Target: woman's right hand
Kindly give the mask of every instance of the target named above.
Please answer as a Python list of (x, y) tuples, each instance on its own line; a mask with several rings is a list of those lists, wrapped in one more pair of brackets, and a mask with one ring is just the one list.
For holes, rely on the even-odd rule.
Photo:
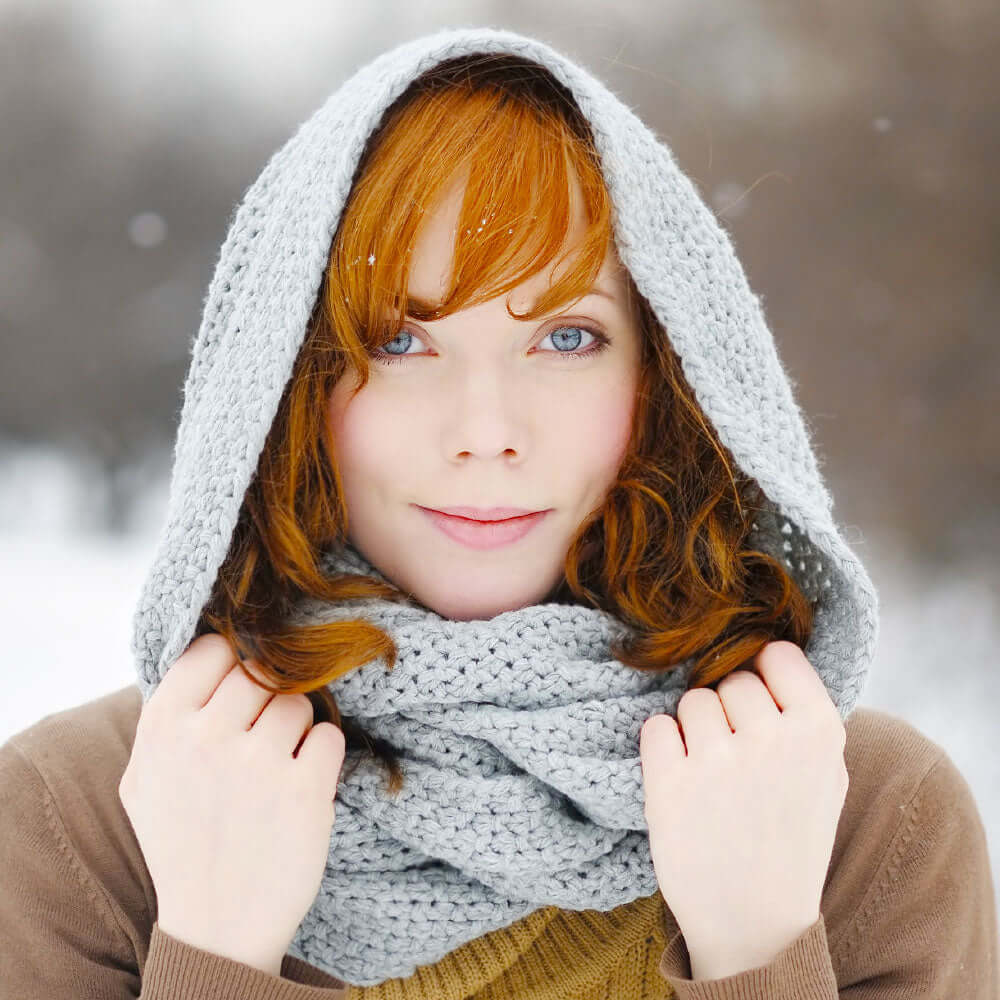
[(135, 832), (155, 888), (160, 929), (184, 942), (278, 975), (284, 955), (319, 888), (329, 850), (330, 835), (335, 819), (335, 796), (346, 749), (342, 730), (328, 721), (313, 725), (313, 707), (306, 694), (273, 694), (246, 677), (228, 640), (211, 632), (196, 639), (166, 673), (140, 714), (130, 760), (119, 784), (119, 796)]

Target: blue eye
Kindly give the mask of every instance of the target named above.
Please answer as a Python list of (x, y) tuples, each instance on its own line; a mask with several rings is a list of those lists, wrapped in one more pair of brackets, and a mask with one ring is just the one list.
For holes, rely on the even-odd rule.
[[(601, 333), (584, 326), (570, 325), (568, 326), (560, 327), (546, 335), (546, 339), (553, 337), (553, 343), (569, 346), (580, 343), (582, 333), (590, 334), (594, 339), (594, 343), (590, 349), (582, 352), (577, 350), (555, 352), (573, 358), (588, 357), (598, 353), (608, 345), (609, 339)], [(564, 331), (575, 331), (575, 335), (567, 339), (564, 335)]]
[[(549, 351), (569, 359), (583, 359), (597, 355), (606, 349), (610, 344), (610, 338), (598, 330), (583, 325), (569, 324), (550, 331), (544, 339), (553, 338), (553, 342), (568, 345), (578, 344), (581, 339), (580, 333), (590, 334), (594, 341), (588, 350)], [(420, 356), (406, 353), (409, 341), (404, 341), (405, 346), (403, 352), (393, 353), (378, 349), (371, 350), (371, 355), (381, 362), (388, 364), (397, 363), (406, 357)], [(383, 347), (400, 342), (401, 338), (419, 339), (413, 332), (404, 327), (400, 329), (394, 338), (383, 343)], [(568, 339), (564, 336), (564, 331), (579, 331)]]
[[(405, 355), (405, 348), (403, 354), (396, 354), (384, 352), (383, 350), (376, 349), (371, 352), (375, 357), (390, 363), (397, 361), (401, 357)], [(408, 337), (412, 340), (414, 335), (404, 328), (402, 328), (391, 341), (384, 342), (383, 347), (399, 342), (401, 338)]]

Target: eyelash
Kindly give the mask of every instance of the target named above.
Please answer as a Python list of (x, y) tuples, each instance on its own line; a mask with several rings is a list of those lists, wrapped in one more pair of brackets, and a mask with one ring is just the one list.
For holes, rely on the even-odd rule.
[[(578, 360), (595, 356), (608, 348), (611, 342), (609, 337), (600, 331), (583, 324), (572, 323), (561, 327), (557, 327), (547, 333), (546, 337), (565, 329), (579, 329), (590, 333), (597, 341), (584, 351), (563, 352), (559, 351), (548, 352), (569, 359)], [(395, 355), (386, 353), (377, 348), (372, 350), (372, 355), (382, 362), (389, 364), (398, 363), (409, 357), (414, 357), (419, 355)], [(417, 339), (420, 338), (412, 331), (402, 326), (393, 339), (403, 332), (408, 332)]]

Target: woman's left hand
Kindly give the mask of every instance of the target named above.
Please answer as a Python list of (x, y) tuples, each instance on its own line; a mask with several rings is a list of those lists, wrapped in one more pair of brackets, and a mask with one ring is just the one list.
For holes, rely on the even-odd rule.
[(686, 691), (678, 703), (677, 721), (667, 714), (652, 715), (640, 730), (640, 753), (652, 860), (660, 889), (685, 938), (695, 979), (720, 978), (766, 964), (819, 919), (821, 895), (848, 786), (844, 752), (847, 730), (821, 679), (798, 646), (785, 640), (768, 643), (753, 661), (757, 673), (743, 668), (724, 677), (715, 690), (700, 687)]

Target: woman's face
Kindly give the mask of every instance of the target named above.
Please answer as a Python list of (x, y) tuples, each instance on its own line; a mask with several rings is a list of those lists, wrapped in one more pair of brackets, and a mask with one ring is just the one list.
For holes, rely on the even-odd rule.
[[(594, 289), (608, 296), (593, 294), (536, 320), (517, 320), (506, 314), (504, 295), (432, 322), (406, 321), (399, 334), (381, 348), (392, 361), (373, 355), (369, 384), (352, 398), (350, 393), (357, 383), (351, 370), (334, 387), (328, 407), (348, 513), (348, 540), (383, 574), (437, 614), (455, 620), (489, 619), (504, 611), (541, 603), (563, 579), (562, 566), (572, 537), (580, 523), (600, 505), (614, 480), (629, 441), (641, 355), (640, 335), (627, 299), (626, 276), (611, 246)], [(455, 506), (520, 508), (547, 512), (521, 539), (493, 548), (472, 548), (446, 534), (425, 510)], [(457, 186), (426, 221), (412, 254), (409, 295), (438, 302), (445, 292), (462, 189)], [(509, 293), (512, 311), (524, 312), (549, 285), (544, 270)], [(604, 334), (610, 342), (599, 352), (600, 338), (590, 331)], [(575, 227), (584, 224), (577, 197)]]

